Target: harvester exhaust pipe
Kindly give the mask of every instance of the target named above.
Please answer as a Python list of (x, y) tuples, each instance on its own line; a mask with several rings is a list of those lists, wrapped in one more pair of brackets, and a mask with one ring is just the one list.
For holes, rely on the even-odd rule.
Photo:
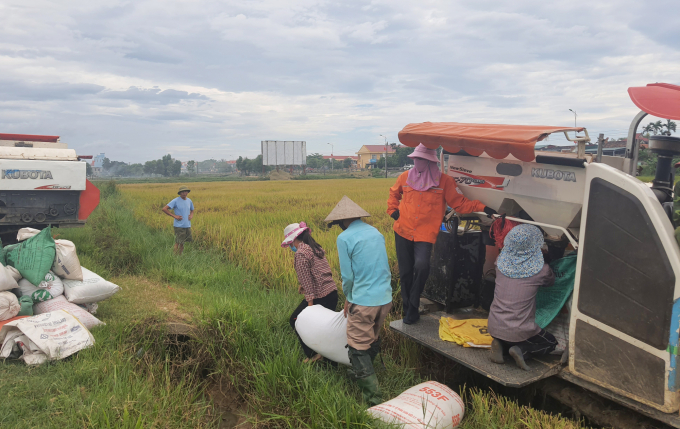
[(668, 136), (651, 136), (649, 140), (649, 147), (652, 152), (656, 154), (658, 158), (655, 178), (653, 182), (652, 190), (659, 200), (661, 204), (672, 202), (672, 197), (674, 177), (672, 166), (672, 160), (674, 156), (680, 155), (680, 138)]

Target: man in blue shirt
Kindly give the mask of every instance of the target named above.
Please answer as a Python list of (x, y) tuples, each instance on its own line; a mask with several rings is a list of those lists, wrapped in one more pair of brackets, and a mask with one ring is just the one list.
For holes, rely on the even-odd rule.
[(380, 330), (392, 306), (391, 274), (387, 256), (384, 236), (375, 228), (363, 222), (360, 217), (366, 217), (371, 215), (345, 195), (325, 220), (338, 225), (344, 230), (336, 239), (341, 271), (343, 293), (346, 297), (343, 313), (347, 319), (347, 330), (348, 352), (352, 367), (353, 375), (362, 391), (364, 401), (371, 405), (382, 403), (378, 382), (373, 365), (373, 361), (380, 351)]
[[(190, 190), (187, 186), (181, 186), (178, 192), (179, 197), (175, 198), (162, 209), (163, 212), (174, 218), (175, 241), (174, 252), (181, 255), (184, 249), (184, 243), (193, 241), (191, 231), (191, 221), (194, 215), (194, 206), (192, 200), (187, 197)], [(171, 208), (174, 212), (174, 214), (170, 212)]]

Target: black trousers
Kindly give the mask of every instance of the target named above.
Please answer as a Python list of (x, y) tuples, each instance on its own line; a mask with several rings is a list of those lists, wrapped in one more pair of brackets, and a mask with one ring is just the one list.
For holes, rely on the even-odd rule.
[(539, 356), (551, 353), (556, 347), (558, 343), (555, 337), (550, 333), (543, 329), (537, 334), (522, 342), (510, 342), (499, 340), (503, 346), (504, 352), (505, 353), (513, 346), (518, 346), (522, 352), (523, 356), (525, 360), (534, 356)]
[(404, 323), (415, 323), (419, 318), (419, 314), (418, 310), (420, 302), (420, 296), (423, 290), (430, 271), (430, 258), (433, 247), (433, 243), (423, 242), (416, 242), (408, 240), (395, 233), (395, 244), (400, 277), (401, 291), (404, 313)]
[[(309, 348), (302, 340), (295, 329), (295, 323), (298, 316), (308, 305), (308, 301), (303, 300), (290, 317), (289, 321), (299, 340), (304, 353), (308, 358), (312, 357), (317, 353)], [(320, 305), (333, 311), (335, 311), (337, 306), (338, 298), (337, 290), (335, 290), (324, 297), (312, 300), (314, 305)]]

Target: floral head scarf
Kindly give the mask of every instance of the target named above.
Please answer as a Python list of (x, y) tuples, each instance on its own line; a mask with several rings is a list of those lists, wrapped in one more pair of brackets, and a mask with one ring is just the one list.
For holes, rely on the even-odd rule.
[(526, 224), (522, 224), (513, 228), (506, 236), (504, 240), (504, 246), (498, 259), (496, 264), (501, 273), (510, 278), (516, 279), (527, 278), (536, 275), (543, 268), (544, 260), (541, 248), (544, 242), (543, 234), (537, 226)]

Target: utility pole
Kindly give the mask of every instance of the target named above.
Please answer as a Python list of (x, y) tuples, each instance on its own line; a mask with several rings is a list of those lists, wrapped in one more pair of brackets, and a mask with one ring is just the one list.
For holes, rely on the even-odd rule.
[(384, 157), (385, 173), (385, 178), (387, 178), (388, 177), (387, 172), (387, 158), (388, 144), (386, 136), (382, 135), (379, 135), (385, 138), (385, 153)]
[(602, 162), (602, 158), (604, 141), (604, 134), (600, 133), (598, 137), (598, 146), (597, 151), (596, 160), (597, 164)]
[(333, 155), (334, 157), (333, 152), (333, 146), (335, 146), (331, 143), (326, 143), (329, 145), (331, 145), (332, 150), (331, 154), (331, 158), (332, 172), (333, 170), (333, 160), (334, 162)]

